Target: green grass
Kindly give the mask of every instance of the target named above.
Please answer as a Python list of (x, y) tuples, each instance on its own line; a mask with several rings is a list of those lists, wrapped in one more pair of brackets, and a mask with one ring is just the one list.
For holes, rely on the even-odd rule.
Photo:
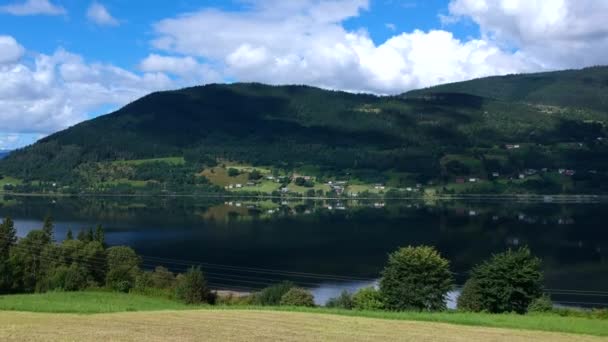
[(1, 179), (0, 180), (0, 190), (2, 190), (5, 185), (9, 184), (13, 185), (17, 185), (22, 184), (22, 181), (16, 178), (14, 178), (9, 176), (5, 176)]
[(163, 158), (141, 159), (134, 160), (114, 161), (113, 164), (117, 164), (138, 165), (148, 163), (157, 162), (161, 162), (173, 165), (184, 165), (185, 161), (184, 157), (167, 157)]
[(608, 336), (608, 320), (577, 317), (562, 317), (555, 314), (522, 315), (510, 314), (466, 313), (452, 311), (435, 313), (419, 312), (397, 312), (361, 311), (319, 308), (287, 307), (233, 306), (190, 306), (169, 299), (139, 295), (108, 292), (84, 291), (86, 292), (52, 292), (41, 294), (29, 294), (0, 296), (0, 311), (15, 311), (61, 313), (78, 313), (82, 314), (105, 313), (133, 311), (145, 311), (201, 309), (208, 310), (262, 310), (300, 312), (315, 314), (328, 314), (396, 320), (435, 322), (472, 326), (478, 326), (584, 334), (600, 336)]
[(169, 299), (130, 294), (107, 292), (101, 292), (85, 291), (83, 292), (51, 292), (40, 294), (25, 294), (0, 296), (0, 310), (13, 311), (45, 312), (56, 313), (104, 313), (134, 311), (179, 310), (196, 308)]

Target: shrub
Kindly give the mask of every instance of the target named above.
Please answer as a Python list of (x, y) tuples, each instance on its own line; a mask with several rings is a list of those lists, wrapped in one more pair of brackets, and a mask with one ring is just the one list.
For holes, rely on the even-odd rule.
[(449, 269), (449, 262), (445, 259), (432, 247), (425, 246), (415, 247), (410, 246), (398, 250), (390, 255), (388, 263), (382, 273), (382, 277), (380, 281), (380, 288), (386, 309), (399, 311), (412, 309), (433, 311), (446, 309), (446, 297), (452, 286), (452, 276)]
[(480, 289), (479, 290), (479, 285), (475, 279), (469, 279), (465, 284), (457, 300), (457, 309), (462, 311), (475, 312), (479, 312), (484, 310), (483, 303), (482, 305), (483, 300)]
[(184, 274), (180, 274), (178, 277), (175, 291), (175, 295), (177, 299), (182, 301), (187, 304), (197, 304), (210, 302), (211, 297), (211, 293), (207, 286), (203, 273), (199, 267), (192, 267)]
[(368, 288), (363, 288), (356, 292), (353, 296), (353, 308), (357, 310), (380, 310), (384, 309), (384, 305), (382, 295), (378, 290), (373, 287), (366, 287)]
[(295, 287), (294, 283), (287, 281), (282, 282), (266, 288), (255, 294), (253, 302), (258, 305), (279, 305), (284, 294), (285, 294), (291, 289)]
[(308, 291), (301, 288), (297, 288), (293, 287), (282, 296), (280, 301), (280, 305), (291, 306), (298, 306), (313, 307), (315, 306), (314, 302), (314, 298), (312, 294)]
[(548, 295), (543, 295), (533, 300), (528, 307), (528, 312), (533, 313), (544, 313), (551, 312), (553, 309), (553, 303)]
[(345, 290), (344, 289), (338, 297), (330, 298), (325, 305), (326, 307), (331, 308), (336, 308), (345, 309), (349, 310), (353, 308), (353, 300), (352, 295), (347, 291)]
[(161, 266), (157, 266), (151, 276), (152, 286), (163, 289), (170, 288), (174, 285), (175, 281), (175, 277), (173, 273), (166, 268)]
[(514, 312), (522, 314), (526, 312), (531, 302), (542, 295), (542, 288), (543, 276), (540, 268), (541, 260), (533, 256), (528, 248), (524, 247), (515, 251), (509, 250), (503, 253), (494, 255), (490, 260), (484, 262), (473, 269), (469, 282), (474, 282), (474, 286), (465, 287), (462, 295), (475, 299), (476, 304), (467, 308), (476, 311), (485, 311), (493, 313)]

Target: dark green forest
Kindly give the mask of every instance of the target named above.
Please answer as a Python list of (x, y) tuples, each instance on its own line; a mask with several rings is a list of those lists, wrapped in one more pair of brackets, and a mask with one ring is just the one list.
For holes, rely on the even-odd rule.
[[(606, 122), (608, 118), (608, 66), (535, 74), (492, 77), (409, 92), (395, 96), (380, 96), (332, 91), (305, 86), (271, 86), (253, 83), (215, 84), (149, 94), (113, 113), (90, 120), (49, 136), (28, 147), (15, 151), (0, 162), (0, 175), (22, 180), (21, 190), (33, 189), (44, 182), (58, 183), (75, 191), (84, 188), (93, 189), (95, 184), (117, 178), (139, 181), (154, 180), (157, 188), (186, 191), (194, 187), (208, 191), (219, 191), (195, 174), (224, 160), (290, 171), (305, 170), (313, 176), (341, 178), (347, 176), (365, 182), (393, 182), (397, 187), (420, 183), (442, 187), (464, 178), (474, 177), (488, 182), (470, 190), (476, 192), (503, 192), (515, 189), (538, 193), (589, 193), (608, 192), (608, 151)], [(151, 165), (138, 165), (122, 171), (113, 166), (109, 172), (127, 172), (117, 177), (99, 178), (112, 162), (177, 156), (185, 158), (185, 164), (155, 163)]]

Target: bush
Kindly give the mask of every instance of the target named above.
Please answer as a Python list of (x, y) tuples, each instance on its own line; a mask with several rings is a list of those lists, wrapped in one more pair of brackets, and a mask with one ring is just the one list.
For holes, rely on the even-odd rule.
[(452, 277), (449, 267), (449, 262), (445, 259), (432, 247), (425, 246), (415, 247), (410, 246), (398, 250), (389, 256), (388, 264), (382, 272), (382, 277), (380, 281), (380, 288), (386, 309), (399, 311), (412, 309), (433, 311), (446, 309), (446, 297), (452, 286)]
[(212, 296), (200, 267), (192, 267), (184, 274), (180, 274), (178, 277), (175, 291), (175, 295), (177, 299), (182, 301), (187, 304), (193, 304), (208, 303), (212, 298)]
[(457, 309), (461, 311), (474, 312), (479, 312), (484, 310), (483, 303), (482, 305), (483, 299), (477, 281), (473, 279), (469, 279), (465, 284), (457, 300)]
[(524, 247), (515, 251), (511, 250), (503, 253), (494, 255), (491, 259), (475, 267), (468, 282), (469, 286), (464, 288), (462, 295), (470, 301), (475, 300), (475, 305), (466, 304), (467, 309), (475, 311), (485, 311), (493, 313), (516, 312), (521, 314), (525, 313), (532, 301), (542, 295), (542, 289), (543, 275), (541, 271), (541, 260), (531, 255), (529, 248)]
[(174, 286), (175, 282), (175, 277), (173, 273), (166, 268), (161, 266), (157, 266), (154, 271), (151, 275), (152, 286), (162, 289), (170, 288)]
[(308, 291), (304, 289), (300, 288), (292, 288), (282, 296), (280, 301), (280, 305), (291, 306), (298, 306), (313, 307), (315, 306), (314, 302), (314, 298), (312, 294)]
[(255, 294), (253, 300), (254, 304), (259, 305), (280, 305), (281, 300), (284, 294), (296, 286), (293, 283), (288, 281), (283, 281), (283, 282), (276, 284), (266, 288)]
[(528, 312), (533, 313), (544, 313), (551, 312), (553, 309), (553, 303), (548, 295), (543, 295), (533, 300), (528, 307)]
[(363, 288), (356, 292), (353, 296), (353, 308), (357, 310), (366, 310), (370, 311), (379, 310), (384, 310), (384, 304), (382, 294), (378, 290), (373, 287), (366, 287), (368, 288)]
[(344, 289), (338, 297), (330, 298), (325, 305), (326, 307), (331, 308), (336, 308), (345, 309), (349, 310), (353, 308), (353, 300), (352, 295), (347, 291), (345, 290)]

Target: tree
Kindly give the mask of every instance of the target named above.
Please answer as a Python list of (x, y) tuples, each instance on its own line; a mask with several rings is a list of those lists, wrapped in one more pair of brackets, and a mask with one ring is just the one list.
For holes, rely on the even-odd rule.
[(234, 168), (229, 168), (227, 172), (228, 176), (231, 177), (235, 177), (239, 175), (240, 173), (238, 169)]
[(295, 284), (289, 281), (284, 281), (277, 284), (268, 287), (263, 289), (258, 293), (254, 294), (254, 303), (258, 305), (279, 305), (281, 300), (282, 296), (290, 290), (290, 289), (295, 287)]
[(104, 230), (101, 225), (97, 225), (94, 233), (93, 240), (98, 242), (104, 246), (105, 248), (105, 234)]
[(11, 290), (13, 281), (12, 273), (12, 269), (10, 261), (10, 256), (11, 248), (17, 243), (16, 231), (14, 223), (10, 217), (6, 217), (0, 225), (0, 294), (6, 293)]
[(178, 278), (175, 293), (177, 298), (187, 304), (198, 304), (208, 302), (211, 296), (211, 293), (207, 286), (207, 283), (201, 270), (200, 266), (198, 267), (191, 267), (185, 274), (181, 274)]
[(55, 241), (54, 240), (54, 226), (52, 217), (48, 214), (44, 219), (42, 231), (45, 233), (48, 238), (49, 242)]
[[(526, 246), (514, 251), (510, 249), (503, 253), (493, 255), (491, 259), (483, 262), (472, 270), (470, 278), (465, 286), (461, 295), (467, 298), (475, 298), (474, 304), (464, 304), (463, 309), (475, 311), (486, 311), (494, 313), (515, 312), (522, 314), (526, 312), (531, 302), (542, 295), (543, 274), (541, 270), (541, 260), (533, 255)], [(464, 301), (459, 300), (459, 304)]]
[(372, 287), (369, 287), (358, 290), (353, 296), (353, 308), (357, 310), (380, 310), (384, 309), (384, 304), (382, 294), (376, 288)]
[(68, 229), (66, 236), (66, 240), (72, 240), (74, 239), (72, 230), (70, 229)]
[(249, 173), (248, 178), (250, 180), (258, 180), (263, 177), (260, 171), (256, 169), (255, 169)]
[(125, 246), (115, 246), (107, 249), (107, 265), (106, 284), (111, 288), (118, 291), (126, 292), (134, 286), (137, 275), (140, 272), (139, 267), (141, 260), (132, 248)]
[(170, 288), (174, 285), (175, 277), (173, 273), (166, 268), (162, 266), (157, 266), (154, 271), (151, 275), (151, 280), (154, 287), (163, 289)]
[(48, 260), (42, 256), (45, 249), (52, 246), (49, 241), (47, 232), (40, 230), (32, 230), (24, 238), (20, 240), (15, 247), (11, 249), (11, 262), (13, 265), (13, 286), (17, 291), (28, 292), (33, 292), (37, 289), (37, 285), (45, 280), (46, 272), (49, 265)]
[(289, 306), (298, 306), (313, 307), (315, 306), (314, 302), (314, 298), (312, 294), (307, 290), (301, 288), (293, 287), (282, 296), (280, 301), (280, 305)]
[(352, 296), (348, 291), (344, 290), (343, 290), (339, 296), (337, 297), (330, 298), (325, 305), (326, 307), (333, 308), (338, 308), (345, 309), (349, 310), (353, 308), (353, 300)]
[(388, 263), (382, 272), (382, 277), (380, 281), (380, 288), (384, 301), (385, 307), (390, 310), (400, 311), (412, 309), (433, 311), (446, 309), (446, 297), (452, 286), (452, 277), (449, 267), (449, 262), (445, 259), (432, 247), (425, 246), (415, 247), (409, 246), (398, 250), (390, 255)]

